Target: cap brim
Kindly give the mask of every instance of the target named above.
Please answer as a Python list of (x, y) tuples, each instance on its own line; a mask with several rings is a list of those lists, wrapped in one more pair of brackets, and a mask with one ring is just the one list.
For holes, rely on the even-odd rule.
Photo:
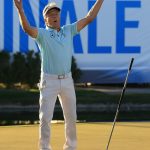
[(50, 10), (55, 9), (59, 11), (61, 10), (61, 9), (57, 7), (54, 7), (48, 10)]
[(55, 9), (59, 11), (61, 11), (61, 9), (57, 7), (54, 7), (47, 9), (44, 13), (43, 15), (45, 15), (49, 12), (48, 11)]

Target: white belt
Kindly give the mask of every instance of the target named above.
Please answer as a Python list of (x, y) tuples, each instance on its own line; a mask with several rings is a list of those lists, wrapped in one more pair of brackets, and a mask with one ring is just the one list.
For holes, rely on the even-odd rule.
[(71, 72), (69, 73), (60, 75), (56, 75), (52, 74), (41, 73), (41, 77), (43, 77), (55, 79), (63, 79), (67, 78), (72, 77), (72, 73)]

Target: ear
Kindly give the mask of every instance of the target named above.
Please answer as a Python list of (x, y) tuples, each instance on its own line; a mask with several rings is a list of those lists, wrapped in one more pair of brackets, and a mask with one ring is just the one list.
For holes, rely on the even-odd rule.
[(44, 21), (47, 26), (47, 20), (44, 16)]

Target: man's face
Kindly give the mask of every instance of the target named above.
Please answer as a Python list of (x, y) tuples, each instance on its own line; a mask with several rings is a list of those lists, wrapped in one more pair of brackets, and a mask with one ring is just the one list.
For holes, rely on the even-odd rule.
[(60, 11), (59, 11), (56, 9), (51, 9), (53, 10), (49, 10), (44, 17), (44, 20), (47, 26), (50, 27), (51, 27), (55, 29), (59, 29), (60, 27)]

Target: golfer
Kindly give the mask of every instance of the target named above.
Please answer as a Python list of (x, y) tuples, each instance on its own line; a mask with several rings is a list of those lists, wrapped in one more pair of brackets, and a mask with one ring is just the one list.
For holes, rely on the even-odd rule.
[(77, 34), (87, 25), (95, 19), (101, 7), (103, 0), (97, 0), (95, 4), (84, 18), (72, 24), (65, 25), (61, 27), (60, 24), (60, 15), (61, 9), (54, 2), (48, 3), (45, 7), (43, 11), (43, 15), (46, 27), (47, 28), (39, 28), (30, 26), (24, 12), (22, 4), (22, 0), (14, 0), (15, 5), (18, 11), (19, 16), (21, 25), (24, 31), (30, 36), (35, 39), (39, 47), (41, 55), (41, 77), (39, 85), (40, 93), (40, 105), (39, 116), (40, 120), (39, 135), (39, 144), (40, 150), (52, 150), (52, 147), (50, 145), (50, 136), (51, 134), (50, 125), (49, 125), (52, 119), (53, 115), (54, 108), (57, 96), (58, 96), (62, 107), (65, 121), (65, 134), (66, 140), (63, 149), (66, 150), (76, 150), (77, 146), (76, 125), (76, 117), (77, 119), (76, 110), (76, 99), (73, 80), (72, 81), (71, 68), (72, 57), (73, 43), (73, 37)]

